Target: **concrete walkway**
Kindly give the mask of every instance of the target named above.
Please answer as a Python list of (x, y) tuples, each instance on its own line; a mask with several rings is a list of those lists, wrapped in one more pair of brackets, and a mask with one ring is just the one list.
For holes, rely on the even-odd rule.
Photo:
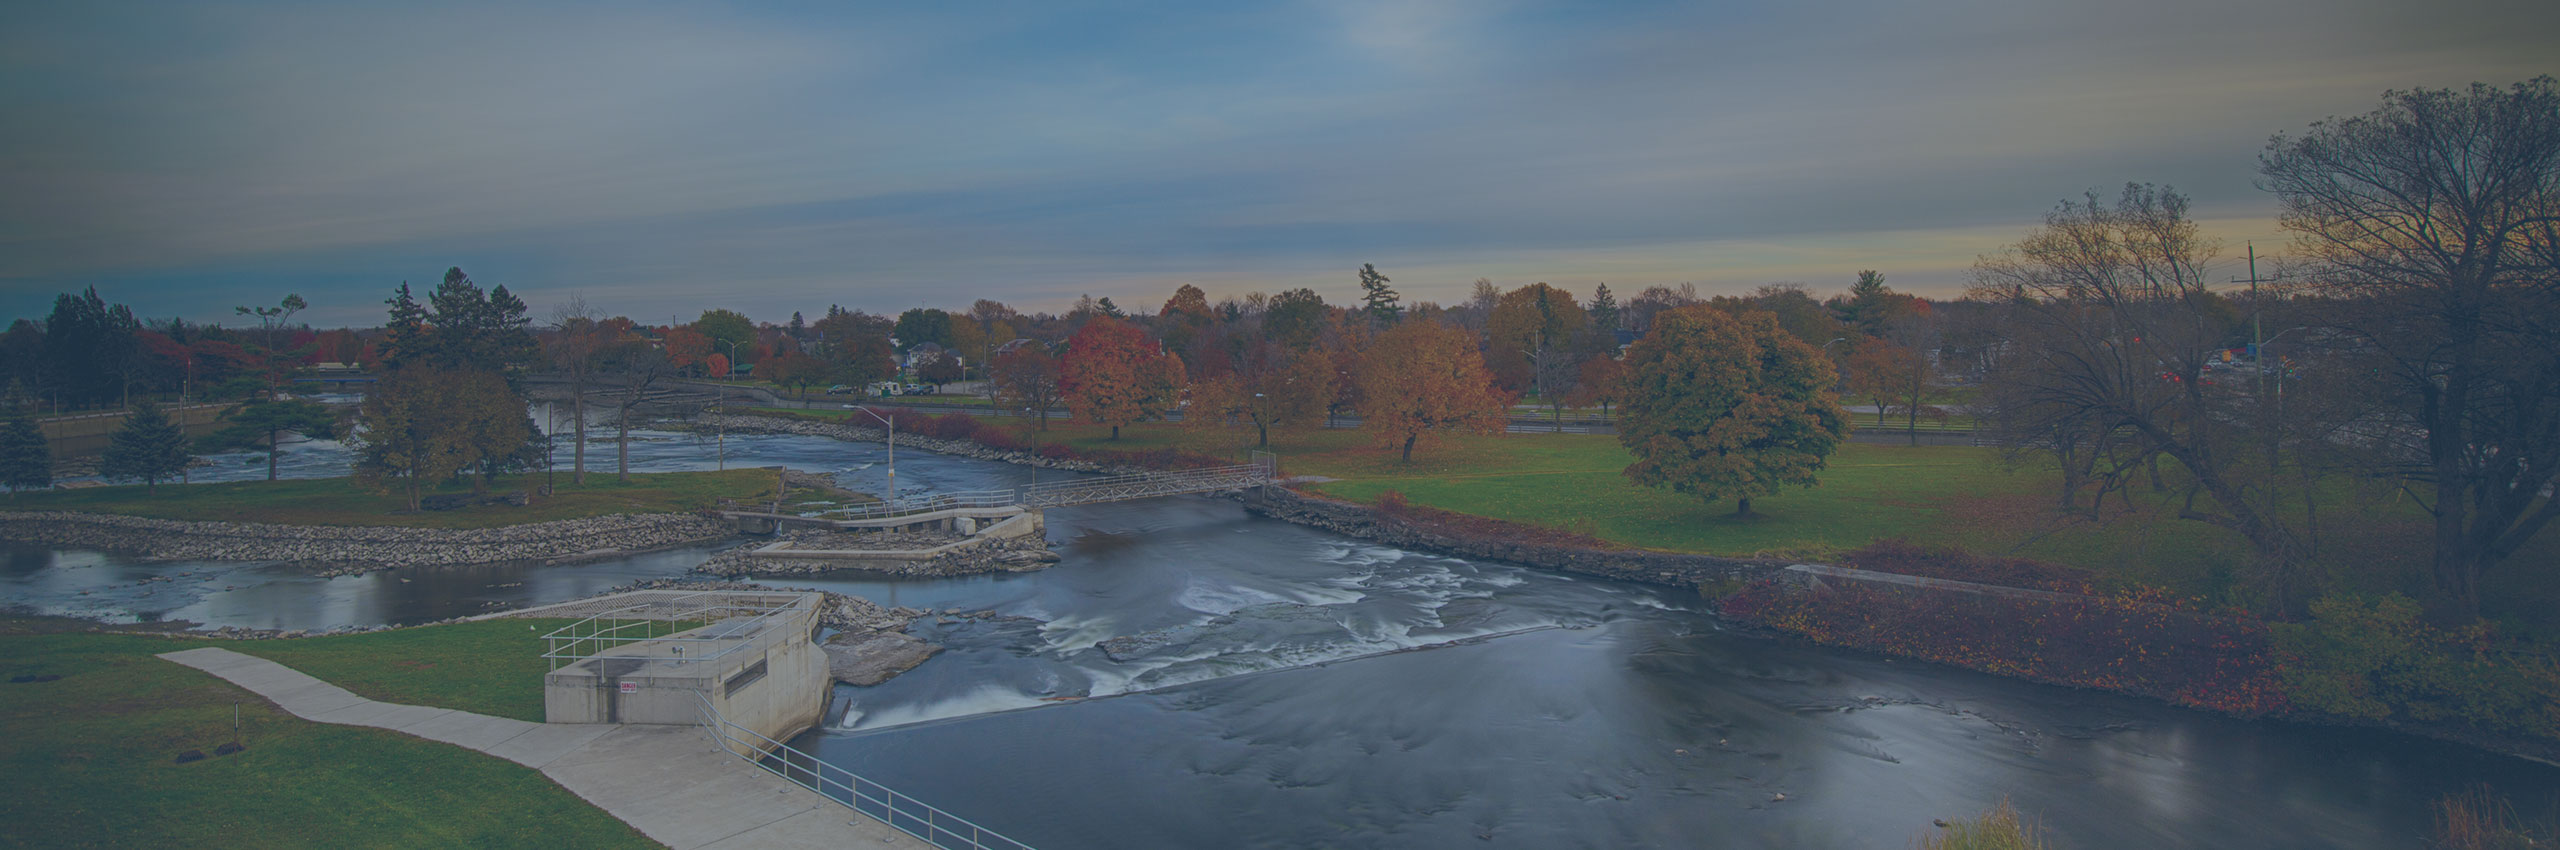
[(712, 745), (702, 730), (688, 726), (540, 724), (455, 710), (373, 701), (266, 659), (211, 647), (165, 653), (159, 657), (208, 672), (265, 697), (298, 717), (324, 723), (378, 727), (464, 747), (533, 767), (560, 785), (675, 850), (754, 848), (924, 847), (924, 843), (756, 767)]

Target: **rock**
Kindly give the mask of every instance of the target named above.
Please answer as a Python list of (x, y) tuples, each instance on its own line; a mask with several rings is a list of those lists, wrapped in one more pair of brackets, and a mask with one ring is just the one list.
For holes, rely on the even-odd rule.
[(898, 632), (874, 632), (862, 635), (840, 634), (829, 639), (823, 647), (829, 658), (831, 676), (837, 681), (863, 687), (875, 685), (919, 665), (942, 648)]
[(246, 749), (244, 745), (236, 742), (229, 742), (217, 746), (214, 752), (218, 756), (225, 756), (243, 751)]
[(191, 749), (177, 754), (174, 761), (181, 764), (204, 760), (207, 756), (200, 750)]

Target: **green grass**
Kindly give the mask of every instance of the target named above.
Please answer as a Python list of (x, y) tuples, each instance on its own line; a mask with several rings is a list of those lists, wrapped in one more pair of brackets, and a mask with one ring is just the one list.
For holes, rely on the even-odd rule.
[[(2234, 583), (2256, 556), (2243, 538), (2226, 529), (2179, 517), (2179, 489), (2153, 493), (2145, 482), (2110, 497), (2104, 522), (2058, 509), (2058, 476), (2046, 465), (2009, 468), (1991, 448), (1849, 443), (1833, 456), (1815, 488), (1793, 488), (1753, 500), (1757, 519), (1735, 519), (1731, 500), (1711, 505), (1692, 497), (1635, 485), (1620, 474), (1631, 459), (1613, 436), (1562, 434), (1449, 435), (1419, 447), (1409, 465), (1356, 430), (1309, 428), (1272, 432), (1285, 474), (1340, 479), (1317, 488), (1327, 495), (1367, 503), (1394, 489), (1413, 504), (1566, 531), (1642, 548), (1727, 555), (1766, 554), (1818, 559), (1889, 538), (2088, 568), (2104, 579), (2162, 587), (2183, 595), (2233, 602)], [(2360, 502), (2343, 494), (2329, 500), (2317, 566), (2328, 578), (2326, 590), (2423, 595), (2431, 536), (2424, 513), (2389, 492)], [(2522, 632), (2560, 639), (2560, 572), (2530, 565), (2560, 562), (2560, 533), (2546, 532), (2483, 583), (2494, 616)], [(1170, 449), (1241, 461), (1253, 447), (1252, 431), (1144, 423), (1126, 428), (1115, 442), (1103, 427), (1054, 417), (1036, 442), (1065, 444), (1081, 451)], [(1029, 445), (1036, 433), (1025, 418), (988, 418)], [(842, 418), (848, 411), (808, 411), (817, 418)]]
[[(152, 654), (214, 644), (198, 640), (91, 634), (0, 634), (6, 674), (59, 674), (58, 682), (0, 684), (0, 723), (10, 731), (0, 742), (0, 847), (88, 847), (653, 847), (658, 845), (532, 770), (498, 758), (385, 730), (321, 724), (293, 718), (252, 693)], [(233, 739), (233, 706), (238, 705), (245, 752), (212, 757), (215, 746)], [(177, 765), (172, 758), (185, 749), (205, 751), (206, 760)]]
[(371, 699), (455, 709), (534, 722), (543, 722), (542, 676), (550, 670), (538, 636), (575, 621), (567, 619), (494, 619), (388, 631), (287, 640), (245, 641), (225, 644), (225, 648), (273, 660)]
[[(771, 498), (775, 478), (769, 470), (742, 470), (633, 474), (627, 483), (615, 481), (613, 474), (590, 471), (586, 485), (571, 484), (565, 472), (557, 477), (553, 496), (528, 506), (484, 505), (449, 511), (407, 512), (403, 496), (374, 491), (349, 478), (286, 480), (183, 485), (163, 483), (154, 495), (141, 486), (102, 487), (17, 494), (0, 500), (0, 508), (15, 510), (70, 510), (195, 521), (208, 520), (320, 525), (368, 525), (457, 529), (482, 528), (622, 513), (682, 512), (709, 508), (717, 498)], [(540, 475), (502, 477), (494, 491), (539, 488)], [(470, 487), (449, 484), (436, 492), (467, 492)]]

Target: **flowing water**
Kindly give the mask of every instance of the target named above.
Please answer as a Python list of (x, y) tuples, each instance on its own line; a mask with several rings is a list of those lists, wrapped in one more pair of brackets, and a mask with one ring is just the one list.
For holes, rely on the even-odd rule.
[[(1907, 847), (1938, 818), (1966, 817), (2008, 797), (2073, 848), (2420, 846), (2435, 796), (2483, 782), (2533, 808), (2560, 796), (2560, 768), (2397, 735), (2228, 719), (2153, 703), (1731, 633), (1682, 591), (1406, 552), (1252, 516), (1230, 501), (1191, 497), (1050, 511), (1048, 533), (1065, 560), (1042, 572), (914, 581), (790, 581), (925, 609), (993, 610), (994, 617), (926, 617), (913, 630), (947, 651), (876, 688), (839, 687), (826, 724), (795, 742), (832, 762), (1041, 847)], [(265, 564), (140, 563), (92, 552), (10, 549), (0, 585), (13, 605), (52, 613), (292, 628), (412, 621), (567, 599), (637, 578), (679, 574), (709, 552), (708, 546), (572, 566), (397, 570), (320, 580)], [(730, 438), (731, 465), (788, 465), (876, 491), (886, 483), (881, 448), (796, 436)], [(906, 451), (896, 477), (907, 493), (1009, 486), (1059, 474)], [(710, 447), (688, 435), (645, 433), (632, 449), (635, 470), (710, 468)]]

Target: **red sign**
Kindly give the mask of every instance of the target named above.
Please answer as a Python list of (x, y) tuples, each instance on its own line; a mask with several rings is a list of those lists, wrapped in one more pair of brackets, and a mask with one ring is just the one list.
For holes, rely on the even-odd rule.
[(638, 689), (637, 683), (631, 682), (620, 682), (618, 691), (622, 694), (635, 694)]

